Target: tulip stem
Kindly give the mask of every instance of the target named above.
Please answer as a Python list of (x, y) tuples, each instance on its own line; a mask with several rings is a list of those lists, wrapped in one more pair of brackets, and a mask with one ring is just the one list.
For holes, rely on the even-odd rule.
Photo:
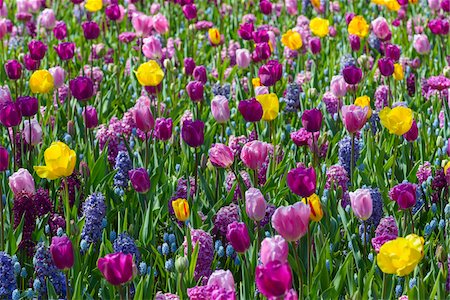
[(69, 199), (68, 184), (67, 177), (65, 177), (63, 178), (65, 187), (64, 196), (64, 205), (65, 211), (66, 229), (67, 235), (70, 236), (70, 208)]
[(385, 298), (386, 290), (386, 275), (383, 271), (383, 283), (382, 288), (381, 299), (387, 299)]
[(363, 247), (364, 251), (363, 253), (364, 255), (364, 260), (367, 256), (367, 235), (366, 237), (367, 233), (367, 222), (365, 221), (363, 221), (364, 229), (364, 236), (363, 234), (364, 240), (364, 249)]
[(195, 187), (195, 192), (194, 196), (196, 196), (199, 189), (198, 188), (198, 174), (199, 156), (199, 150), (198, 152), (196, 147), (194, 151), (195, 155), (195, 165), (194, 169)]
[(412, 232), (414, 235), (414, 217), (412, 212), (412, 208), (410, 209), (408, 209), (411, 219)]
[(353, 174), (355, 161), (354, 160), (355, 148), (354, 150), (355, 144), (355, 135), (353, 132), (351, 135), (351, 147), (350, 170), (350, 185), (353, 186)]
[(121, 285), (118, 285), (117, 287), (120, 299), (120, 300), (124, 300), (123, 290)]
[(68, 269), (65, 273), (65, 278), (66, 290), (67, 300), (71, 300), (71, 297), (69, 283), (69, 271)]
[[(298, 247), (295, 246), (295, 242), (292, 242), (292, 244), (294, 251), (294, 255), (295, 259), (298, 269), (299, 290), (299, 299), (302, 299), (303, 292), (303, 288), (301, 272), (301, 264), (299, 259), (300, 253), (300, 243), (298, 243)], [(295, 253), (296, 247), (298, 251), (298, 253)]]

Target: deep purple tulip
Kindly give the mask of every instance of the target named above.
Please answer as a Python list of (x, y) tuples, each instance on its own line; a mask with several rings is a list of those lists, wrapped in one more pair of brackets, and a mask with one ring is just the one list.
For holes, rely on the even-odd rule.
[(72, 0), (70, 1), (74, 4), (80, 4), (85, 0)]
[(389, 193), (389, 197), (398, 204), (399, 208), (405, 210), (413, 207), (416, 203), (416, 190), (417, 186), (414, 184), (410, 183), (406, 182), (408, 183), (402, 183), (395, 186), (391, 189)]
[(269, 87), (269, 86), (273, 86), (277, 81), (281, 79), (282, 73), (282, 66), (278, 61), (274, 60), (271, 60), (266, 63), (268, 64), (262, 65), (259, 69), (258, 76), (260, 79), (262, 85)]
[(263, 14), (268, 15), (272, 13), (272, 5), (270, 1), (266, 0), (262, 0), (261, 2), (260, 0), (260, 9)]
[(194, 70), (196, 66), (195, 62), (193, 58), (187, 57), (188, 58), (184, 58), (184, 71), (186, 75), (192, 75)]
[(47, 50), (47, 46), (41, 41), (37, 40), (33, 40), (28, 43), (28, 48), (31, 58), (35, 60), (41, 60), (43, 59), (45, 55)]
[(266, 42), (262, 42), (264, 43), (257, 43), (253, 52), (252, 53), (252, 57), (253, 61), (258, 62), (268, 59), (270, 57), (271, 53), (270, 47), (268, 43)]
[(355, 66), (351, 65), (346, 67), (342, 71), (344, 79), (347, 84), (354, 85), (358, 84), (361, 81), (362, 77), (362, 70)]
[(256, 268), (255, 278), (257, 287), (260, 292), (269, 299), (283, 299), (286, 293), (291, 289), (292, 285), (292, 272), (288, 262), (282, 263), (278, 261), (272, 261), (264, 265), (258, 265)]
[(320, 131), (320, 130), (322, 123), (322, 112), (318, 109), (315, 108), (310, 110), (305, 110), (302, 115), (302, 124), (305, 129), (309, 132), (315, 132)]
[(253, 35), (254, 27), (253, 23), (243, 23), (245, 24), (241, 24), (238, 30), (238, 35), (244, 40), (251, 40), (253, 39)]
[(97, 263), (98, 268), (107, 281), (111, 284), (116, 286), (124, 284), (131, 280), (133, 276), (133, 258), (132, 254), (125, 254), (122, 252), (117, 252), (119, 253), (109, 254), (104, 257), (99, 259)]
[(187, 20), (191, 20), (197, 18), (197, 9), (195, 4), (186, 4), (188, 5), (184, 5), (182, 8), (183, 13)]
[(22, 67), (20, 63), (16, 60), (9, 60), (4, 64), (5, 71), (9, 79), (14, 80), (19, 80), (22, 74)]
[(129, 171), (129, 175), (131, 183), (135, 191), (139, 193), (145, 193), (149, 190), (151, 185), (149, 176), (147, 170), (143, 168), (138, 168)]
[(9, 156), (8, 152), (4, 147), (0, 146), (0, 172), (2, 172), (8, 169), (9, 163)]
[(86, 100), (92, 97), (93, 95), (94, 89), (92, 81), (89, 77), (81, 76), (71, 80), (69, 84), (70, 89), (71, 93), (76, 99), (81, 101)]
[(349, 40), (352, 51), (354, 51), (356, 52), (360, 50), (361, 45), (360, 41), (360, 37), (359, 36), (350, 34), (349, 36)]
[(199, 147), (203, 144), (204, 140), (204, 124), (202, 121), (198, 120), (195, 121), (187, 120), (183, 122), (182, 127), (181, 133), (182, 135), (182, 139), (191, 147), (195, 147), (193, 148)]
[(417, 124), (415, 120), (414, 119), (411, 127), (409, 131), (403, 135), (405, 139), (409, 142), (412, 142), (416, 140), (418, 136), (419, 132), (418, 133), (418, 128)]
[(22, 116), (19, 105), (16, 103), (11, 101), (7, 101), (3, 103), (2, 103), (0, 107), (0, 123), (6, 127), (13, 127), (19, 125), (22, 119)]
[(58, 40), (62, 40), (66, 38), (67, 36), (67, 28), (66, 24), (62, 21), (58, 21), (53, 29), (53, 33), (56, 39)]
[(199, 102), (203, 100), (204, 86), (202, 82), (198, 81), (192, 81), (188, 83), (186, 87), (186, 90), (191, 101), (195, 102)]
[(261, 30), (263, 29), (255, 31), (252, 34), (254, 42), (257, 44), (262, 43), (268, 43), (270, 39), (269, 35), (267, 30)]
[(234, 250), (238, 253), (245, 253), (246, 251), (250, 246), (250, 239), (247, 227), (246, 227), (245, 223), (241, 222), (237, 222), (235, 221), (232, 223), (228, 224), (227, 230), (226, 237), (228, 241), (232, 246)]
[(316, 189), (316, 174), (314, 168), (310, 167), (311, 168), (299, 167), (289, 171), (286, 179), (289, 187), (293, 193), (298, 195), (304, 198), (308, 197), (315, 193)]
[(309, 46), (312, 54), (316, 55), (316, 54), (320, 53), (321, 49), (321, 42), (320, 38), (314, 37), (316, 38), (311, 38), (309, 42)]
[(394, 61), (399, 61), (401, 54), (401, 48), (396, 45), (392, 44), (388, 44), (385, 48), (385, 54), (386, 56)]
[(105, 10), (105, 13), (108, 19), (112, 21), (117, 21), (121, 16), (120, 8), (118, 4), (111, 4), (107, 6)]
[(74, 57), (75, 49), (75, 43), (71, 42), (63, 42), (54, 47), (54, 48), (58, 55), (60, 59), (64, 61), (72, 59)]
[(50, 246), (50, 250), (53, 261), (56, 267), (61, 270), (67, 270), (71, 268), (74, 264), (74, 252), (72, 243), (70, 239), (66, 236), (59, 237), (55, 235), (52, 239), (52, 242)]
[(84, 36), (87, 40), (92, 40), (97, 39), (100, 33), (100, 29), (97, 23), (93, 21), (86, 21), (88, 22), (84, 22), (82, 25)]
[(193, 76), (195, 80), (199, 81), (204, 84), (206, 84), (207, 80), (207, 73), (206, 68), (202, 65), (198, 65), (200, 66), (196, 66), (193, 71)]
[(30, 54), (25, 54), (23, 58), (24, 65), (27, 70), (32, 71), (36, 70), (39, 68), (40, 64), (40, 60), (36, 60), (32, 59)]
[(239, 112), (241, 113), (244, 119), (248, 122), (257, 122), (262, 119), (263, 111), (262, 105), (254, 98), (252, 98), (248, 100), (243, 100), (239, 102), (238, 107)]
[(86, 106), (83, 112), (83, 116), (85, 121), (85, 124), (86, 128), (95, 128), (97, 125), (98, 127), (98, 115), (96, 110), (95, 107), (91, 106)]
[(38, 111), (39, 108), (38, 99), (34, 97), (26, 96), (22, 96), (17, 98), (16, 102), (20, 109), (21, 113), (24, 117), (31, 117), (35, 115)]
[(394, 72), (394, 63), (392, 59), (388, 58), (383, 58), (378, 60), (378, 67), (382, 75), (387, 77), (391, 76)]
[(162, 81), (159, 85), (155, 86), (145, 86), (144, 88), (149, 95), (158, 95), (162, 90)]
[(435, 19), (429, 21), (428, 26), (431, 32), (436, 35), (447, 35), (449, 31), (449, 22), (444, 19)]
[(164, 141), (166, 141), (170, 139), (172, 135), (172, 132), (173, 122), (171, 118), (157, 118), (155, 122), (155, 128), (154, 134), (157, 139)]

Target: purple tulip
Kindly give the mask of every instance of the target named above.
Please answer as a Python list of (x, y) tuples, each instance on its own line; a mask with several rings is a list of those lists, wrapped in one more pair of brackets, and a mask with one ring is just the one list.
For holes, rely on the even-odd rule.
[(22, 96), (17, 98), (16, 102), (20, 109), (22, 116), (27, 117), (31, 117), (35, 115), (38, 111), (39, 108), (38, 99), (34, 97), (26, 96)]
[(321, 49), (321, 42), (320, 38), (314, 37), (315, 38), (311, 38), (309, 42), (309, 47), (311, 51), (311, 53), (315, 55), (319, 53), (320, 53)]
[(22, 67), (20, 63), (16, 60), (9, 60), (4, 64), (5, 71), (9, 79), (14, 80), (19, 80), (22, 74)]
[(252, 170), (256, 170), (260, 169), (263, 164), (265, 163), (269, 153), (269, 144), (258, 140), (254, 140), (249, 142), (244, 145), (241, 151), (240, 157), (245, 166)]
[(293, 193), (298, 195), (304, 198), (308, 197), (315, 193), (316, 189), (316, 174), (314, 168), (306, 168), (301, 166), (293, 169), (288, 172), (286, 180), (289, 187)]
[(287, 262), (281, 263), (277, 261), (274, 261), (267, 264), (257, 266), (256, 269), (255, 278), (257, 287), (260, 292), (269, 299), (283, 299), (286, 293), (291, 289), (292, 285), (292, 270)]
[(234, 221), (233, 223), (228, 224), (226, 237), (228, 241), (232, 246), (237, 253), (245, 253), (250, 246), (250, 239), (246, 225), (242, 222), (238, 222)]
[(155, 129), (154, 133), (155, 137), (159, 139), (159, 140), (166, 141), (171, 138), (172, 134), (172, 129), (173, 123), (171, 118), (157, 118), (155, 124)]
[(241, 24), (238, 30), (238, 35), (244, 40), (251, 40), (253, 39), (253, 35), (254, 27), (253, 23), (243, 23), (245, 24)]
[(98, 116), (95, 107), (91, 106), (86, 106), (83, 112), (83, 116), (85, 121), (85, 124), (86, 128), (95, 128), (97, 125), (98, 127)]
[(61, 270), (67, 270), (71, 268), (74, 264), (74, 252), (72, 243), (70, 239), (66, 236), (59, 237), (55, 235), (52, 239), (52, 242), (50, 246), (50, 250), (53, 261), (56, 267)]
[(191, 147), (195, 147), (193, 148), (199, 147), (203, 144), (204, 140), (204, 123), (200, 120), (193, 121), (189, 120), (187, 120), (183, 122), (181, 131), (182, 137), (182, 139)]
[(69, 85), (71, 93), (77, 100), (82, 101), (86, 100), (92, 97), (94, 92), (94, 88), (92, 80), (88, 77), (84, 76), (79, 76), (74, 79), (70, 80)]
[(399, 208), (405, 210), (413, 207), (416, 203), (416, 185), (411, 183), (402, 183), (395, 186), (391, 189), (389, 193), (389, 197), (398, 204)]
[(22, 119), (22, 116), (20, 108), (18, 104), (14, 102), (10, 101), (7, 101), (0, 104), (0, 123), (6, 127), (13, 127), (19, 125)]
[(194, 70), (196, 66), (195, 62), (192, 58), (188, 57), (186, 58), (184, 58), (184, 71), (186, 75), (192, 75)]
[(390, 76), (394, 73), (394, 63), (392, 59), (388, 58), (383, 58), (378, 60), (378, 68), (383, 76), (389, 77)]
[(248, 122), (257, 122), (262, 119), (263, 111), (262, 105), (254, 98), (252, 98), (248, 100), (243, 100), (239, 102), (238, 107), (239, 112), (241, 113), (244, 119)]
[(234, 155), (231, 149), (227, 146), (223, 144), (219, 143), (212, 145), (208, 152), (211, 164), (216, 167), (221, 168), (228, 168), (233, 164), (234, 160)]
[(82, 24), (82, 27), (85, 39), (88, 40), (92, 40), (97, 39), (100, 33), (100, 29), (97, 23), (93, 21), (87, 21)]
[(24, 137), (26, 143), (33, 146), (38, 145), (42, 140), (42, 133), (43, 135), (42, 129), (40, 125), (36, 119), (35, 118), (31, 120), (31, 122), (28, 120), (24, 120), (23, 128), (22, 133)]
[(438, 35), (444, 35), (448, 34), (449, 28), (449, 24), (446, 20), (440, 19), (432, 19), (434, 20), (430, 20), (428, 24), (428, 27), (433, 34)]
[(121, 252), (117, 252), (119, 253), (109, 254), (104, 257), (98, 260), (97, 265), (100, 271), (105, 278), (110, 284), (118, 286), (128, 282), (132, 279), (133, 275), (133, 258), (132, 254), (125, 254)]
[(268, 15), (272, 13), (272, 5), (270, 1), (266, 0), (262, 0), (261, 2), (260, 0), (260, 9), (263, 14)]
[(361, 45), (360, 41), (360, 37), (359, 36), (350, 34), (349, 36), (349, 40), (352, 51), (354, 51), (356, 52), (360, 50)]
[(197, 18), (197, 9), (195, 4), (186, 4), (188, 5), (184, 5), (182, 8), (183, 13), (187, 20), (191, 20)]
[(149, 176), (147, 170), (143, 168), (138, 168), (129, 171), (129, 175), (131, 183), (135, 191), (139, 193), (145, 193), (149, 190), (151, 185)]
[(318, 109), (313, 109), (309, 110), (305, 110), (302, 115), (302, 124), (305, 129), (309, 132), (319, 132), (322, 124), (322, 117), (323, 119), (322, 112)]
[(57, 40), (62, 40), (66, 38), (67, 36), (67, 29), (66, 24), (62, 21), (58, 21), (53, 29), (53, 33), (54, 35)]
[(188, 83), (186, 87), (186, 90), (191, 101), (196, 102), (200, 102), (203, 100), (204, 86), (202, 82), (198, 81), (192, 81)]
[(418, 137), (419, 131), (418, 133), (418, 128), (417, 124), (415, 120), (414, 119), (411, 127), (409, 131), (403, 135), (405, 139), (409, 142), (411, 142), (415, 141)]
[(108, 19), (112, 21), (116, 21), (120, 19), (121, 15), (121, 13), (120, 8), (118, 4), (111, 4), (107, 6), (105, 10), (105, 13)]
[(260, 29), (260, 30), (255, 31), (252, 33), (253, 39), (256, 44), (263, 43), (268, 43), (270, 39), (269, 35), (267, 30)]
[(261, 84), (268, 87), (274, 85), (277, 81), (281, 79), (282, 75), (282, 66), (278, 61), (274, 60), (270, 60), (267, 64), (263, 65), (259, 68), (258, 76), (261, 80)]
[(9, 156), (8, 152), (4, 147), (0, 146), (0, 172), (3, 172), (7, 170), (9, 165)]
[(388, 44), (385, 48), (385, 54), (386, 56), (394, 61), (399, 61), (401, 54), (401, 48), (396, 45), (392, 44)]
[(347, 84), (354, 85), (358, 84), (361, 81), (362, 77), (362, 70), (355, 66), (351, 65), (346, 67), (342, 71), (344, 79)]
[(247, 216), (252, 220), (255, 221), (260, 221), (265, 217), (266, 213), (266, 209), (267, 205), (263, 195), (260, 190), (252, 187), (248, 189), (245, 193), (245, 204)]
[(270, 57), (271, 53), (270, 47), (268, 43), (266, 42), (262, 42), (264, 43), (257, 43), (253, 52), (252, 53), (252, 57), (253, 61), (258, 62), (268, 59)]
[(25, 54), (23, 58), (24, 65), (26, 69), (30, 71), (34, 71), (38, 69), (40, 65), (40, 60), (36, 60), (32, 59), (30, 54)]
[(207, 73), (206, 68), (202, 65), (198, 65), (200, 66), (196, 66), (193, 71), (193, 76), (196, 81), (200, 81), (202, 84), (206, 84), (207, 80)]
[(37, 40), (33, 40), (28, 43), (28, 48), (31, 58), (35, 60), (41, 60), (43, 59), (45, 55), (47, 50), (47, 46), (41, 41)]
[(54, 48), (58, 55), (60, 59), (64, 61), (69, 60), (73, 58), (75, 53), (75, 43), (69, 42), (63, 42), (54, 47)]

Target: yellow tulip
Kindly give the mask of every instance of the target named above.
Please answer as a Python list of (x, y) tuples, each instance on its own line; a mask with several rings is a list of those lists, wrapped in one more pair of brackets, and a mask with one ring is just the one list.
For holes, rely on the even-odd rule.
[(157, 62), (153, 60), (148, 61), (148, 62), (141, 64), (135, 73), (139, 82), (142, 86), (156, 86), (160, 84), (164, 77), (164, 73), (163, 71)]
[(372, 111), (370, 105), (370, 97), (369, 97), (365, 95), (356, 98), (354, 104), (360, 107), (365, 108), (363, 107), (367, 107), (369, 108), (367, 116), (367, 119), (371, 119), (370, 118), (372, 114)]
[(30, 78), (29, 83), (30, 88), (33, 93), (44, 94), (45, 94), (53, 90), (54, 86), (54, 81), (53, 77), (49, 71), (45, 70), (38, 70), (33, 73)]
[(391, 11), (398, 11), (400, 8), (401, 7), (397, 0), (386, 0), (385, 3), (386, 7)]
[(403, 68), (401, 64), (396, 63), (395, 65), (394, 63), (394, 71), (393, 75), (394, 79), (398, 81), (403, 80), (404, 76), (404, 73)]
[(351, 34), (359, 36), (361, 38), (363, 38), (367, 36), (369, 32), (369, 26), (363, 16), (357, 16), (354, 17), (351, 21), (348, 26), (348, 33)]
[(85, 7), (89, 12), (96, 12), (102, 9), (103, 5), (103, 1), (101, 0), (86, 0)]
[(65, 143), (59, 142), (53, 142), (50, 147), (45, 150), (44, 154), (45, 166), (34, 166), (34, 169), (39, 177), (48, 179), (53, 180), (62, 177), (66, 177), (70, 176), (73, 172), (75, 166), (76, 160), (76, 155), (75, 151), (70, 149)]
[(289, 30), (284, 34), (282, 36), (281, 42), (287, 47), (292, 50), (296, 50), (302, 47), (302, 39), (300, 33), (297, 32), (292, 30)]
[(277, 95), (273, 93), (269, 93), (271, 94), (264, 94), (256, 96), (257, 101), (260, 103), (263, 109), (263, 114), (262, 119), (266, 121), (271, 121), (275, 119), (278, 115), (279, 111), (279, 101)]
[(447, 171), (450, 167), (450, 161), (448, 161), (444, 167), (444, 174), (447, 175)]
[(185, 221), (188, 219), (190, 214), (189, 205), (186, 199), (178, 198), (172, 202), (172, 206), (177, 220), (184, 222)]
[(320, 37), (325, 37), (329, 32), (329, 20), (317, 17), (311, 20), (309, 24), (310, 29), (313, 34)]
[(317, 194), (314, 194), (309, 197), (301, 199), (306, 205), (306, 199), (310, 209), (310, 220), (317, 222), (318, 222), (322, 219), (323, 215), (323, 211), (322, 209), (320, 200)]
[(405, 276), (411, 273), (423, 257), (423, 251), (424, 239), (416, 235), (412, 234), (404, 238), (403, 237), (399, 237), (393, 240), (389, 241), (382, 245), (377, 256), (377, 263), (382, 272), (389, 274), (395, 274), (399, 276)]
[(254, 88), (257, 87), (261, 86), (260, 78), (256, 77), (258, 78), (253, 78), (252, 80), (252, 84)]
[(208, 33), (209, 39), (212, 45), (215, 46), (219, 45), (221, 40), (221, 36), (220, 33), (217, 28), (212, 28), (208, 30)]
[(316, 8), (320, 8), (320, 0), (311, 0), (311, 4)]
[(401, 106), (398, 106), (393, 109), (386, 107), (380, 111), (379, 115), (380, 119), (382, 125), (388, 129), (391, 134), (402, 135), (409, 131), (412, 125), (413, 119), (413, 111), (409, 108)]

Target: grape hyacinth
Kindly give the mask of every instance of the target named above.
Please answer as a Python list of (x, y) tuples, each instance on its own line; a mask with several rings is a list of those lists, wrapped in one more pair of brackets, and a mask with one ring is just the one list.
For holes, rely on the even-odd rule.
[[(339, 159), (339, 163), (344, 167), (348, 174), (350, 173), (351, 155), (351, 137), (349, 136), (345, 136), (339, 143), (339, 154), (338, 152)], [(355, 137), (354, 150), (354, 159), (355, 167), (359, 157), (362, 146), (359, 139)]]
[(38, 245), (35, 255), (34, 254), (33, 263), (37, 279), (39, 279), (41, 286), (41, 294), (44, 294), (46, 290), (46, 279), (49, 279), (54, 287), (57, 294), (64, 297), (66, 292), (65, 279), (64, 274), (60, 271), (55, 266), (50, 252), (48, 248), (42, 243)]
[(6, 297), (6, 299), (10, 299), (13, 291), (15, 290), (17, 286), (16, 279), (14, 273), (13, 259), (5, 252), (1, 251), (0, 254), (0, 279), (1, 277), (0, 284), (0, 299)]
[(299, 111), (300, 105), (300, 98), (299, 100), (301, 90), (300, 86), (296, 83), (290, 83), (287, 87), (283, 98), (286, 104), (285, 108), (283, 109), (287, 112), (291, 112), (290, 113)]
[(81, 239), (89, 245), (96, 242), (100, 240), (101, 236), (102, 228), (102, 221), (106, 214), (106, 209), (105, 200), (104, 196), (100, 193), (92, 193), (86, 200), (83, 205), (83, 211), (85, 219), (85, 223), (81, 235)]
[(116, 161), (114, 169), (118, 171), (117, 172), (114, 176), (114, 186), (120, 188), (125, 189), (128, 187), (129, 181), (129, 177), (128, 172), (133, 168), (132, 163), (128, 154), (128, 152), (124, 151), (119, 151), (119, 152), (116, 158)]
[(127, 233), (122, 233), (114, 240), (113, 247), (115, 253), (121, 252), (125, 254), (132, 254), (134, 257), (136, 265), (140, 262), (141, 256), (139, 251), (135, 243), (134, 239), (130, 237)]

